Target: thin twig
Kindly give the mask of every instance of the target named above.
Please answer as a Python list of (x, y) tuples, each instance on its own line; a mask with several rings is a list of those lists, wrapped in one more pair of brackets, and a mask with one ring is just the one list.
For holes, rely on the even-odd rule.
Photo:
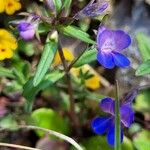
[(40, 149), (28, 147), (26, 146), (19, 145), (6, 143), (0, 143), (0, 148), (1, 146), (4, 147), (8, 147), (20, 149), (29, 150), (40, 150)]
[(74, 126), (75, 126), (75, 129), (77, 129), (77, 133), (79, 133), (79, 128), (80, 124), (79, 126), (79, 121), (75, 111), (75, 102), (73, 96), (73, 90), (72, 86), (71, 81), (69, 70), (67, 64), (65, 60), (65, 57), (62, 49), (60, 40), (59, 39), (58, 45), (58, 49), (59, 55), (63, 65), (67, 81), (68, 91), (70, 103), (70, 116)]
[(68, 70), (70, 70), (73, 66), (81, 57), (86, 51), (86, 48), (85, 50), (81, 52), (79, 56), (69, 65)]

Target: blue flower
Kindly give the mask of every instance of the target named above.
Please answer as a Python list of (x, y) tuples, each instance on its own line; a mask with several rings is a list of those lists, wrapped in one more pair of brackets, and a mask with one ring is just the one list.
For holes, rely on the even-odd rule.
[(87, 17), (95, 17), (99, 15), (103, 12), (105, 11), (108, 6), (108, 2), (104, 1), (99, 2), (95, 2), (95, 0), (92, 0), (91, 2), (80, 11), (74, 16), (75, 19), (79, 19)]
[(122, 68), (126, 67), (130, 65), (130, 62), (128, 58), (122, 54), (121, 53), (122, 50), (128, 47), (131, 43), (131, 39), (129, 35), (123, 31), (121, 30), (114, 30), (106, 29), (105, 27), (101, 26), (100, 26), (98, 30), (97, 39), (97, 47), (98, 51), (97, 55), (97, 59), (100, 64), (106, 68), (111, 69), (115, 67), (115, 66), (122, 67)]
[[(112, 146), (114, 146), (115, 134), (115, 101), (113, 99), (109, 98), (105, 98), (101, 100), (100, 105), (101, 109), (105, 112), (110, 114), (110, 116), (108, 117), (99, 117), (95, 118), (92, 122), (92, 128), (95, 133), (101, 135), (105, 133), (107, 133), (107, 139), (108, 143)], [(119, 142), (123, 142), (123, 124), (126, 127), (130, 127), (134, 120), (134, 113), (131, 106), (133, 100), (137, 94), (137, 90), (133, 90), (128, 94), (127, 95), (122, 101), (120, 108), (120, 112), (121, 128), (121, 141)]]

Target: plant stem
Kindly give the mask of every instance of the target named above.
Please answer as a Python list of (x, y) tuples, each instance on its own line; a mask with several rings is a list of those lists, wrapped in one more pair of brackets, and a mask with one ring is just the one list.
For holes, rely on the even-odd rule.
[(40, 149), (28, 147), (26, 146), (19, 145), (6, 143), (0, 143), (0, 148), (1, 146), (4, 147), (8, 147), (20, 149), (29, 150), (40, 150)]
[(117, 79), (116, 82), (116, 93), (115, 108), (115, 150), (121, 150), (121, 131), (120, 128), (121, 130), (120, 121), (120, 108), (119, 93), (119, 87)]
[(86, 51), (86, 48), (85, 50), (81, 52), (79, 56), (74, 60), (73, 61), (68, 67), (68, 70), (70, 70), (73, 66), (80, 58)]
[(70, 116), (74, 126), (75, 126), (75, 129), (77, 129), (77, 133), (79, 133), (79, 128), (80, 124), (79, 126), (79, 121), (75, 111), (75, 102), (73, 96), (73, 90), (72, 86), (71, 81), (69, 70), (65, 60), (64, 54), (61, 46), (61, 42), (59, 40), (58, 45), (58, 49), (59, 55), (63, 65), (67, 81), (67, 87), (69, 96), (70, 104), (70, 109), (69, 113), (70, 111)]

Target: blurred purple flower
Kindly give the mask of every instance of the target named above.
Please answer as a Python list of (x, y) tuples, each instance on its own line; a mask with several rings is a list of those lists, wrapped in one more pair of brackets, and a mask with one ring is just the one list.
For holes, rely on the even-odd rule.
[(25, 40), (29, 40), (33, 39), (39, 24), (40, 18), (37, 16), (32, 14), (28, 16), (28, 18), (18, 21), (14, 22), (14, 24), (17, 24), (17, 28), (19, 32), (21, 38)]
[[(99, 117), (95, 118), (92, 122), (92, 128), (95, 133), (101, 135), (107, 132), (107, 139), (108, 143), (112, 146), (114, 146), (115, 134), (115, 101), (113, 99), (109, 98), (105, 98), (101, 100), (100, 105), (101, 109), (105, 112), (110, 114), (110, 116), (108, 117)], [(121, 141), (119, 142), (123, 142), (123, 128), (122, 130), (123, 124), (126, 127), (130, 127), (134, 120), (134, 113), (131, 106), (133, 100), (136, 96), (137, 95), (137, 91), (135, 90), (131, 92), (124, 98), (124, 102), (123, 100), (120, 107), (120, 111), (121, 129)]]
[(100, 2), (95, 2), (95, 0), (92, 0), (89, 4), (80, 11), (73, 17), (76, 19), (80, 19), (86, 17), (95, 17), (101, 14), (108, 6), (108, 2), (107, 2), (103, 0), (99, 1)]
[(52, 0), (44, 0), (44, 1), (46, 5), (49, 9), (51, 12), (55, 12), (55, 8), (54, 1)]
[(114, 30), (106, 29), (105, 27), (101, 26), (100, 26), (98, 30), (97, 39), (97, 46), (98, 50), (97, 59), (100, 64), (106, 68), (111, 69), (115, 67), (115, 65), (122, 68), (126, 67), (130, 65), (130, 62), (127, 57), (120, 53), (123, 49), (127, 48), (131, 43), (131, 39), (130, 36), (123, 31), (121, 30)]

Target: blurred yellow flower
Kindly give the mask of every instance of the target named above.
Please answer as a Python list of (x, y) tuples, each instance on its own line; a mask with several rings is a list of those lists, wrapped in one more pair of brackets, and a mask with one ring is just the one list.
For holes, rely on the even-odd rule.
[(90, 65), (86, 64), (82, 66), (77, 68), (73, 68), (70, 70), (73, 76), (74, 75), (76, 77), (78, 77), (80, 72), (80, 70), (84, 73), (89, 72), (90, 76), (91, 75), (93, 76), (85, 80), (85, 86), (90, 89), (95, 90), (99, 88), (100, 86), (100, 80), (101, 80), (99, 75), (98, 74)]
[(21, 7), (20, 0), (0, 0), (0, 13), (4, 12), (4, 11), (9, 15), (11, 15), (15, 13), (15, 11), (17, 11), (21, 9)]
[[(100, 76), (98, 74), (93, 68), (86, 64), (87, 65), (84, 65), (80, 67), (76, 68), (72, 68), (70, 71), (73, 76), (78, 77), (79, 77), (80, 70), (82, 70), (83, 73), (86, 73), (88, 71), (90, 75), (94, 75), (88, 79), (85, 80), (85, 86), (90, 89), (94, 90), (99, 88), (100, 86)], [(64, 56), (66, 60), (70, 62), (74, 60), (74, 57), (71, 51), (67, 48), (63, 48)], [(61, 64), (61, 60), (58, 52), (57, 52), (54, 58), (53, 65), (54, 63), (54, 66), (60, 65)]]
[(0, 13), (4, 12), (5, 8), (5, 0), (0, 0)]
[(7, 30), (3, 29), (0, 29), (0, 60), (3, 60), (7, 58), (11, 58), (13, 55), (13, 49), (14, 51), (17, 47), (17, 42), (16, 40), (11, 33), (10, 34)]
[[(63, 52), (64, 54), (65, 60), (70, 62), (71, 61), (75, 58), (74, 57), (71, 51), (67, 48), (63, 48)], [(54, 56), (54, 61), (53, 62), (54, 66), (56, 66), (60, 64), (61, 64), (61, 60), (58, 52), (57, 50), (55, 57)]]

